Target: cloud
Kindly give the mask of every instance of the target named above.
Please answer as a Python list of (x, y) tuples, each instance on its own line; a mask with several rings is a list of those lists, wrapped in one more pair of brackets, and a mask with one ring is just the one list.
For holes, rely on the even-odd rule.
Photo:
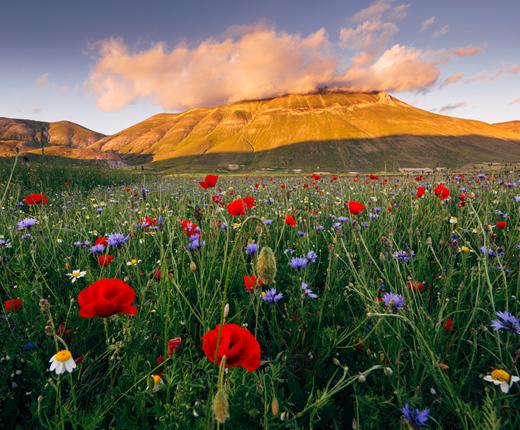
[(286, 33), (264, 23), (231, 27), (220, 36), (206, 39), (193, 46), (183, 42), (169, 48), (163, 41), (141, 49), (133, 49), (121, 39), (111, 38), (98, 42), (96, 61), (89, 73), (87, 87), (95, 93), (98, 107), (107, 111), (119, 110), (141, 98), (148, 98), (164, 109), (175, 111), (251, 99), (269, 98), (289, 93), (308, 93), (327, 87), (351, 91), (425, 91), (437, 82), (440, 74), (439, 66), (458, 56), (470, 55), (468, 49), (478, 49), (473, 47), (427, 51), (390, 41), (399, 31), (397, 23), (407, 12), (409, 4), (398, 4), (391, 0), (379, 0), (352, 17), (353, 26), (340, 29), (339, 40), (332, 41), (323, 27), (310, 34)]
[(500, 78), (504, 76), (511, 76), (515, 75), (520, 74), (520, 63), (519, 65), (502, 67), (493, 73), (484, 72), (480, 72), (468, 78), (464, 83), (482, 82), (493, 81)]
[(520, 104), (520, 98), (519, 98), (512, 100), (509, 104), (511, 105), (516, 104)]
[(433, 38), (438, 38), (448, 33), (449, 31), (449, 25), (445, 25), (431, 34)]
[(483, 51), (483, 47), (468, 46), (470, 47), (464, 47), (456, 48), (453, 50), (454, 54), (460, 57), (468, 57), (473, 56)]
[(440, 114), (441, 113), (447, 113), (460, 108), (467, 106), (467, 102), (461, 101), (462, 102), (457, 102), (448, 104), (443, 106), (438, 110)]
[(44, 88), (48, 86), (49, 82), (49, 77), (48, 73), (44, 73), (37, 78), (36, 83), (37, 87), (40, 88)]
[(427, 19), (421, 24), (420, 32), (423, 32), (430, 28), (436, 21), (436, 16), (432, 16)]
[(445, 79), (441, 85), (441, 87), (445, 87), (445, 86), (454, 84), (460, 81), (464, 78), (465, 74), (463, 72), (459, 72), (449, 76)]

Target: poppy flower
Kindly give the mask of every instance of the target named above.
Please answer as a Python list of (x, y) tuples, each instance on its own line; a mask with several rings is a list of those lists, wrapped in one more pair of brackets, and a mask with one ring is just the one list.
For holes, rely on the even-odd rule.
[(227, 210), (230, 215), (235, 216), (240, 216), (245, 214), (245, 211), (244, 202), (242, 199), (238, 199), (233, 201), (227, 205)]
[(197, 224), (190, 222), (192, 221), (188, 219), (183, 221), (182, 221), (181, 225), (183, 230), (185, 234), (189, 237), (196, 235), (200, 235), (200, 230)]
[(443, 327), (445, 332), (450, 332), (454, 331), (453, 324), (453, 320), (452, 318), (448, 318), (445, 323)]
[(257, 278), (254, 274), (250, 276), (244, 276), (243, 279), (245, 288), (247, 292), (249, 292), (254, 288), (257, 286), (262, 286), (263, 284), (262, 280)]
[(379, 176), (372, 174), (370, 174), (369, 177), (371, 180), (378, 180), (379, 178)]
[(98, 258), (98, 262), (100, 266), (105, 267), (109, 265), (113, 260), (113, 256), (109, 254), (105, 255), (100, 255)]
[(442, 183), (441, 183), (437, 185), (437, 186), (434, 190), (435, 195), (437, 195), (441, 200), (445, 200), (449, 198), (450, 196), (450, 192), (448, 188)]
[(225, 367), (242, 367), (251, 372), (256, 370), (260, 365), (260, 358), (261, 352), (259, 343), (253, 334), (245, 328), (239, 325), (230, 323), (222, 325), (221, 330), (219, 325), (202, 336), (202, 348), (205, 354), (210, 361), (219, 365), (223, 357), (226, 356)]
[(27, 205), (32, 205), (39, 204), (43, 205), (48, 203), (48, 197), (42, 194), (34, 193), (26, 196), (24, 200)]
[(496, 224), (496, 228), (501, 229), (501, 230), (506, 228), (507, 226), (507, 225), (506, 221), (498, 221)]
[(310, 176), (316, 181), (321, 179), (320, 175), (316, 174), (318, 173), (314, 173)]
[(13, 312), (17, 311), (21, 308), (22, 304), (23, 303), (21, 299), (17, 298), (13, 299), (10, 299), (6, 300), (4, 304), (4, 308), (6, 312)]
[(419, 198), (423, 197), (425, 194), (425, 188), (423, 186), (419, 186), (417, 189), (416, 193), (416, 197)]
[(100, 236), (102, 237), (98, 237), (95, 242), (95, 245), (102, 245), (106, 247), (108, 246), (108, 244), (107, 237), (105, 236)]
[(286, 224), (292, 227), (296, 227), (297, 225), (297, 223), (295, 219), (292, 215), (287, 215), (285, 218), (285, 224)]
[(205, 177), (204, 181), (200, 182), (199, 183), (200, 186), (205, 189), (211, 188), (215, 187), (219, 177), (216, 175), (212, 175), (210, 174)]
[(243, 200), (247, 208), (250, 209), (256, 206), (256, 199), (250, 196), (245, 196)]
[(419, 292), (423, 290), (424, 288), (424, 284), (421, 282), (417, 281), (407, 280), (407, 285), (411, 290), (415, 292)]
[(348, 204), (349, 212), (354, 215), (358, 215), (359, 214), (365, 210), (365, 205), (359, 202), (355, 201), (349, 201)]
[(71, 182), (69, 181), (67, 181), (64, 183), (65, 187), (69, 188), (71, 186)]
[(80, 306), (80, 316), (84, 318), (101, 317), (108, 317), (117, 314), (137, 314), (137, 308), (133, 305), (136, 295), (132, 287), (121, 280), (115, 278), (111, 279), (101, 279), (91, 284), (80, 292), (78, 298), (78, 302)]
[(167, 351), (168, 357), (170, 357), (170, 358), (174, 355), (175, 351), (180, 348), (182, 341), (181, 337), (177, 337), (168, 340)]

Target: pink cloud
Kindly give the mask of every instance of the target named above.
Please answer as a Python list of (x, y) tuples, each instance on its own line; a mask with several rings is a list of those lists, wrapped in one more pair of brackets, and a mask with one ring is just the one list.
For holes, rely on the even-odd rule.
[(436, 16), (432, 16), (427, 19), (421, 24), (420, 32), (423, 32), (429, 29), (436, 21)]
[(483, 51), (483, 47), (468, 46), (470, 47), (464, 47), (456, 48), (453, 50), (454, 54), (460, 57), (468, 57), (473, 56)]
[(513, 100), (509, 103), (512, 105), (513, 104), (520, 104), (520, 98), (518, 98)]
[(448, 33), (449, 31), (449, 25), (444, 25), (444, 26), (433, 32), (432, 35), (433, 38), (438, 38)]
[(439, 113), (447, 113), (460, 108), (467, 106), (467, 102), (461, 101), (459, 102), (452, 103), (441, 107), (439, 110)]
[(464, 78), (465, 74), (462, 72), (458, 72), (460, 73), (456, 73), (449, 76), (444, 80), (441, 86), (443, 87), (445, 86), (454, 84), (460, 81)]

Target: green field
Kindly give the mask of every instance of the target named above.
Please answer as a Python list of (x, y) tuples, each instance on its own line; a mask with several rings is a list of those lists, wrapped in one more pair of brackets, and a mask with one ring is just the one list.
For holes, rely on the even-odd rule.
[[(0, 165), (0, 295), (2, 305), (0, 331), (0, 428), (91, 429), (260, 429), (403, 429), (417, 427), (448, 429), (519, 429), (519, 350), (520, 244), (518, 172), (468, 173), (465, 177), (447, 172), (428, 177), (319, 177), (220, 176), (215, 187), (201, 188), (201, 177), (164, 177), (136, 171), (116, 171), (81, 163), (69, 167), (20, 161), (11, 171), (12, 161)], [(135, 292), (135, 299), (124, 302), (119, 289), (95, 296), (91, 285), (100, 280), (118, 278)], [(250, 332), (230, 335), (223, 329), (213, 332), (217, 351), (208, 353), (210, 331), (220, 324), (235, 324)], [(69, 351), (76, 367), (59, 375), (49, 369), (51, 359), (70, 364), (67, 353), (55, 356), (61, 350)], [(227, 205), (248, 195), (256, 200), (241, 215), (232, 216)], [(46, 204), (22, 203), (33, 192), (47, 196)], [(443, 182), (451, 195), (444, 200), (433, 192)], [(352, 211), (354, 200), (366, 206), (362, 212)], [(261, 282), (244, 283), (245, 277), (254, 276)], [(417, 198), (417, 187), (424, 186), (425, 196)]]

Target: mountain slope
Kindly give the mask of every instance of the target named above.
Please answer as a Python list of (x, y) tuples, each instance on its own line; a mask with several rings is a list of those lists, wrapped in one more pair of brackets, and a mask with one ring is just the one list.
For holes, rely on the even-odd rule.
[(248, 168), (329, 168), (333, 169), (380, 168), (387, 162), (388, 167), (456, 166), (471, 162), (520, 160), (520, 132), (482, 122), (437, 115), (411, 106), (384, 93), (358, 93), (331, 92), (305, 95), (289, 95), (272, 99), (242, 102), (209, 108), (194, 109), (178, 114), (159, 114), (118, 133), (101, 139), (89, 148), (101, 151), (114, 151), (121, 154), (148, 156), (159, 166), (187, 169), (201, 167), (216, 168), (235, 163)]
[(104, 135), (93, 131), (74, 123), (68, 121), (48, 122), (20, 119), (15, 119), (0, 117), (0, 156), (11, 156), (15, 154), (16, 148), (22, 153), (41, 152), (41, 147), (43, 142), (45, 148), (45, 152), (51, 154), (64, 155), (69, 154), (75, 158), (79, 158), (89, 154), (94, 157), (99, 156), (103, 157), (103, 154), (96, 154), (87, 147), (96, 141), (104, 137)]
[(514, 132), (520, 134), (520, 121), (509, 121), (507, 122), (497, 123), (493, 124), (494, 126), (503, 130), (506, 130)]

